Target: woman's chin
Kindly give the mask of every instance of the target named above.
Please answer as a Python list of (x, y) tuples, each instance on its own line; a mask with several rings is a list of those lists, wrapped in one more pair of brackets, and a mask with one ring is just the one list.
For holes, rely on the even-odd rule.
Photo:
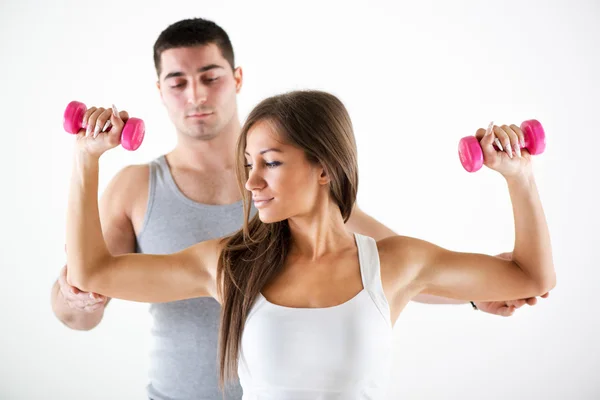
[(285, 219), (287, 219), (275, 213), (271, 212), (271, 210), (267, 211), (268, 210), (258, 210), (258, 214), (259, 218), (262, 222), (266, 224), (279, 222)]

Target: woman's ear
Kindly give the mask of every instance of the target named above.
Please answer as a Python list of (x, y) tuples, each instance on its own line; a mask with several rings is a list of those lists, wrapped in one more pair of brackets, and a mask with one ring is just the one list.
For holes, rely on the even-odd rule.
[(327, 171), (326, 167), (321, 163), (319, 163), (320, 167), (319, 172), (319, 184), (324, 185), (330, 184), (331, 180)]

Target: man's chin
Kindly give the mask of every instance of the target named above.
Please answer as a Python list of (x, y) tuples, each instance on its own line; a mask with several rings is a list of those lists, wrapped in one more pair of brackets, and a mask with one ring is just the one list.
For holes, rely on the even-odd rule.
[(212, 129), (193, 129), (193, 128), (187, 130), (187, 136), (199, 140), (205, 140), (203, 141), (211, 140), (218, 136), (218, 132), (216, 130)]

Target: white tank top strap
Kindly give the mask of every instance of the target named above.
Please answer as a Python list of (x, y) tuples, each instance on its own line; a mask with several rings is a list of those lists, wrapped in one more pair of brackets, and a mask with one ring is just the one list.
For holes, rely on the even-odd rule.
[(390, 309), (389, 304), (383, 290), (380, 271), (380, 260), (376, 241), (370, 237), (355, 233), (355, 236), (358, 249), (360, 266), (363, 286), (368, 293), (388, 325), (392, 327)]

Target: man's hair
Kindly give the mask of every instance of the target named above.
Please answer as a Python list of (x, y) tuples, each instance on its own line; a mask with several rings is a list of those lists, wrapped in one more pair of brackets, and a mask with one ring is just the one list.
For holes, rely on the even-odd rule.
[(157, 74), (160, 78), (161, 68), (161, 53), (172, 48), (190, 47), (214, 44), (220, 49), (222, 55), (228, 62), (233, 70), (235, 67), (233, 47), (227, 34), (223, 29), (214, 22), (200, 18), (189, 19), (181, 20), (170, 25), (166, 29), (161, 32), (154, 45), (154, 63)]

